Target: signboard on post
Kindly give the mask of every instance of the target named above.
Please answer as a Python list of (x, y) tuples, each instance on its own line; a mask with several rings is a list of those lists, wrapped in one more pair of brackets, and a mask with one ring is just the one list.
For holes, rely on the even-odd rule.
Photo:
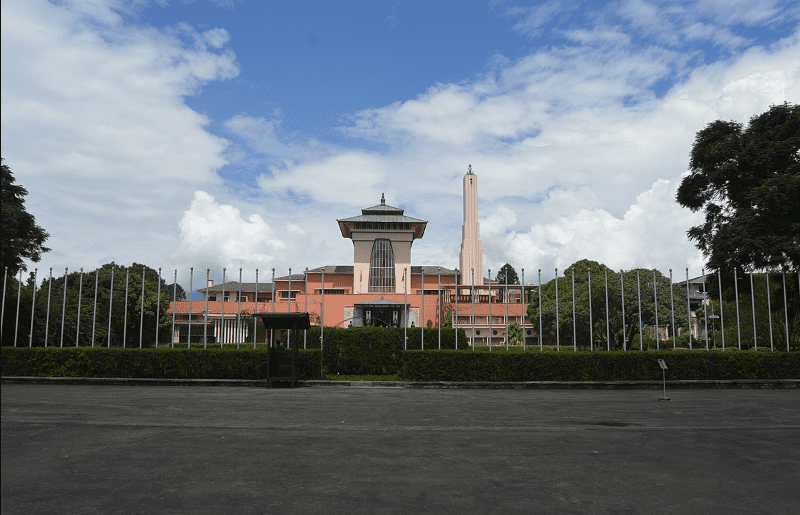
[(669, 401), (670, 399), (666, 397), (665, 374), (665, 372), (668, 368), (666, 362), (662, 359), (657, 359), (658, 363), (662, 371), (663, 383), (663, 388), (664, 393), (663, 397), (658, 399), (659, 401), (666, 400), (664, 401)]

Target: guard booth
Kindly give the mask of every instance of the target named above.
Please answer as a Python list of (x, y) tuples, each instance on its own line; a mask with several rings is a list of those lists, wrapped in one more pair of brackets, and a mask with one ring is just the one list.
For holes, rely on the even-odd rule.
[[(271, 388), (275, 382), (289, 382), (291, 387), (295, 387), (298, 376), (299, 353), (297, 339), (295, 339), (295, 343), (288, 349), (275, 346), (268, 348), (267, 382)], [(252, 315), (261, 319), (267, 331), (284, 329), (295, 330), (302, 330), (311, 328), (309, 314), (305, 313), (260, 313)]]

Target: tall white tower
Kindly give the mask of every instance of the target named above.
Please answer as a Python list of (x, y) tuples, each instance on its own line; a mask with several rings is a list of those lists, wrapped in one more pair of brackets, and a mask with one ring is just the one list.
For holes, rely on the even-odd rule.
[(478, 218), (477, 199), (477, 176), (473, 172), (470, 164), (463, 181), (464, 222), (462, 226), (462, 242), (460, 256), (460, 265), (461, 285), (483, 285), (483, 256)]

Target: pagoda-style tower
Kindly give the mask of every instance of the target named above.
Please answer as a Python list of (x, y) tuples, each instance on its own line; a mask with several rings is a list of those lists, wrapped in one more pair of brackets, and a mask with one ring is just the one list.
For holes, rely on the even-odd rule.
[(462, 242), (460, 256), (460, 267), (461, 285), (483, 285), (483, 256), (478, 218), (477, 193), (477, 176), (473, 172), (470, 164), (463, 181), (464, 222), (462, 228)]
[(361, 216), (337, 220), (343, 237), (352, 239), (354, 246), (354, 264), (353, 293), (404, 293), (406, 286), (403, 281), (404, 270), (409, 269), (408, 288), (410, 292), (411, 248), (414, 239), (423, 237), (427, 221), (413, 218), (403, 215), (405, 210), (387, 205), (383, 193), (380, 204), (363, 210)]

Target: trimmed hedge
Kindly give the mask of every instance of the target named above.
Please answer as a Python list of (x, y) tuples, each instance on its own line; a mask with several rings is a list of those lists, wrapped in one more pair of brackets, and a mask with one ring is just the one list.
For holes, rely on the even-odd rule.
[[(3, 376), (130, 378), (225, 379), (249, 379), (254, 380), (266, 378), (268, 352), (266, 347), (255, 349), (171, 349), (167, 348), (151, 349), (138, 349), (75, 347), (66, 348), (52, 347), (47, 348), (3, 347), (0, 353), (0, 368)], [(319, 379), (321, 354), (320, 350), (300, 350), (299, 355), (299, 379)]]
[(461, 381), (466, 382), (537, 381), (598, 381), (659, 380), (663, 377), (657, 359), (664, 359), (668, 365), (667, 380), (782, 379), (800, 379), (800, 352), (781, 352), (771, 353), (746, 351), (734, 352), (664, 351), (630, 352), (600, 352), (526, 353), (520, 354), (447, 351), (425, 352), (409, 351), (403, 353), (399, 379), (413, 381)]
[[(404, 350), (403, 340), (404, 332), (402, 328), (357, 327), (359, 328), (325, 329), (324, 354), (323, 358), (326, 372), (332, 374), (359, 375), (395, 375), (401, 367), (401, 361)], [(406, 332), (408, 338), (407, 349), (420, 349), (422, 328), (408, 328)], [(425, 349), (438, 349), (438, 329), (426, 329), (425, 334)], [(442, 348), (453, 350), (455, 341), (455, 331), (449, 328), (442, 330)], [(459, 349), (468, 349), (468, 342), (464, 329), (459, 329)]]

